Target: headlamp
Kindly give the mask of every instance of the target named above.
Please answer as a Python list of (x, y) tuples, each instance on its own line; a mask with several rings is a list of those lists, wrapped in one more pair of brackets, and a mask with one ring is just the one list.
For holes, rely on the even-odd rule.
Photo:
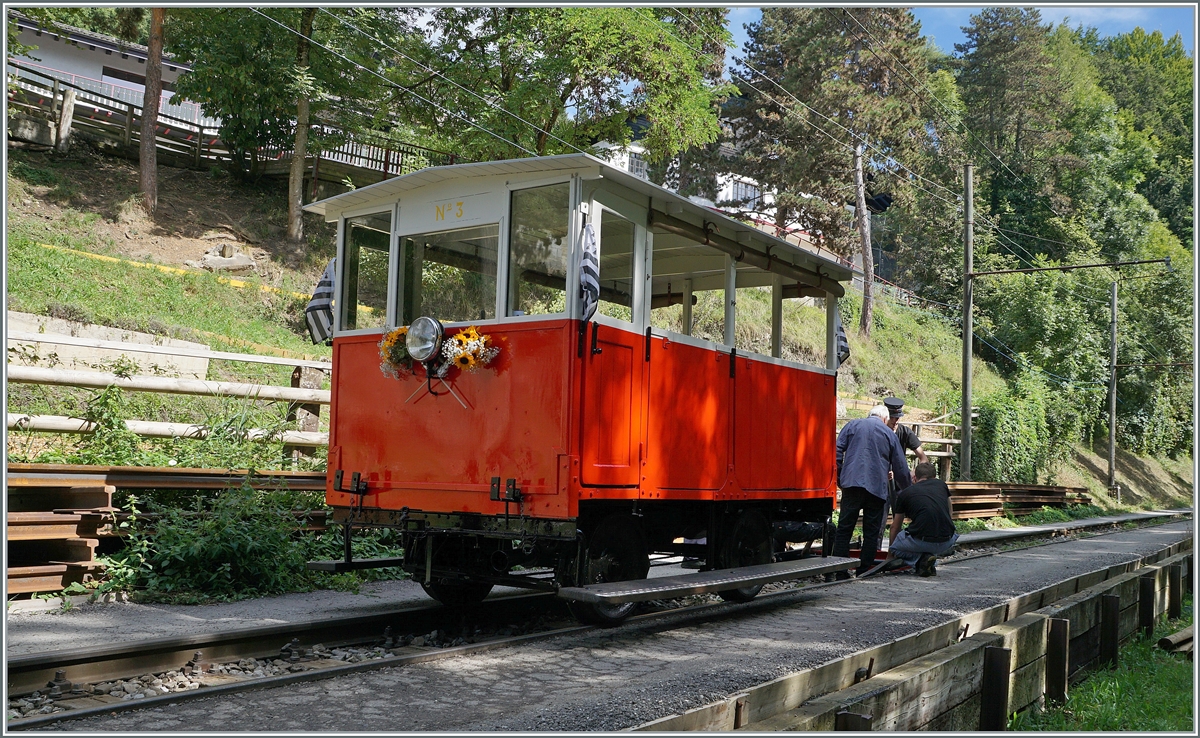
[(442, 324), (436, 319), (426, 316), (420, 316), (410, 326), (406, 335), (406, 347), (410, 356), (416, 361), (425, 362), (437, 356), (442, 344), (444, 330)]

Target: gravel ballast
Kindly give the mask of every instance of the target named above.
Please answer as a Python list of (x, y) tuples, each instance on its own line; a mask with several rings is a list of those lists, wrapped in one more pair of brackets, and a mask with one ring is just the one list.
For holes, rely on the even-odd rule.
[(50, 730), (119, 731), (175, 730), (218, 731), (386, 730), (391, 731), (618, 730), (718, 700), (779, 676), (830, 661), (1071, 577), (1135, 559), (1192, 536), (1192, 522), (1187, 521), (938, 565), (937, 578), (892, 575), (784, 595), (728, 608), (722, 616), (702, 618), (684, 613), (482, 653), (355, 674), (313, 682), (57, 723)]

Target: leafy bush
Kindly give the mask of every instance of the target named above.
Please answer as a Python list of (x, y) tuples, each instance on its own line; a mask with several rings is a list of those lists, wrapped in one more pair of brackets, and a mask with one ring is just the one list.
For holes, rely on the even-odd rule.
[(1065, 460), (1074, 441), (1078, 440), (1083, 428), (1082, 418), (1069, 403), (1061, 402), (1057, 392), (1053, 395), (1043, 375), (1027, 368), (1013, 380), (1010, 388), (989, 393), (981, 397), (978, 404), (979, 412), (973, 443), (972, 478), (994, 482), (1021, 484), (1037, 484), (1040, 476), (1055, 464)]
[[(298, 518), (293, 511), (320, 509), (324, 504), (320, 492), (274, 491), (264, 492), (245, 486), (206, 497), (193, 497), (181, 504), (176, 494), (167, 505), (131, 495), (126, 505), (131, 517), (120, 524), (126, 535), (124, 549), (99, 560), (106, 566), (104, 579), (94, 590), (98, 592), (138, 590), (142, 599), (189, 603), (233, 599), (321, 589), (357, 590), (363, 582), (403, 578), (407, 576), (398, 568), (384, 568), (337, 574), (309, 571), (306, 566), (308, 560), (340, 559), (344, 554), (341, 528), (332, 528), (322, 533), (298, 533)], [(400, 557), (399, 534), (389, 529), (356, 530), (351, 544), (355, 559)]]
[(303, 544), (294, 536), (295, 523), (284, 494), (256, 491), (245, 485), (239, 489), (227, 491), (209, 499), (198, 499), (192, 509), (165, 508), (153, 523), (154, 531), (143, 554), (146, 566), (141, 577), (147, 589), (166, 594), (181, 592), (200, 593), (209, 597), (228, 598), (276, 594), (295, 589), (297, 574), (304, 574), (306, 560)]

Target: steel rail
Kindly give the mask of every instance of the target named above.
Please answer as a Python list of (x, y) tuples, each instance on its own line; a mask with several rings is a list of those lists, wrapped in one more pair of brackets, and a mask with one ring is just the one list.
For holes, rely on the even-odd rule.
[[(35, 682), (33, 674), (39, 679), (71, 667), (71, 679), (86, 671), (130, 677), (147, 673), (144, 662), (135, 661), (140, 657), (166, 663), (169, 653), (174, 660), (169, 668), (176, 668), (201, 649), (205, 662), (220, 654), (227, 660), (250, 657), (251, 653), (226, 644), (250, 644), (257, 656), (279, 655), (279, 647), (268, 647), (290, 638), (302, 637), (310, 644), (318, 642), (349, 644), (381, 641), (383, 627), (396, 626), (395, 616), (406, 615), (413, 618), (411, 631), (444, 626), (445, 608), (437, 605), (418, 605), (385, 615), (362, 616), (313, 624), (292, 624), (249, 629), (222, 634), (159, 639), (117, 646), (29, 655), (9, 660), (10, 697), (21, 693), (12, 688), (14, 674), (25, 683), (43, 686), (50, 680)], [(420, 663), (476, 653), (596, 629), (597, 625), (579, 625), (413, 654), (400, 655), (270, 677), (254, 678), (198, 689), (9, 721), (6, 726), (11, 730), (30, 729), (60, 722), (128, 710), (150, 708), (188, 700), (271, 688), (369, 670)], [(563, 604), (550, 593), (537, 593), (486, 600), (479, 607), (497, 607), (495, 614), (489, 609), (486, 615), (499, 617), (500, 607), (513, 607), (512, 615)], [(725, 613), (731, 603), (720, 602), (678, 607), (632, 616), (626, 623), (642, 623), (682, 615), (690, 622), (707, 615)], [(1045, 536), (1054, 539), (953, 558), (948, 564), (1065, 542), (1058, 534), (1072, 525), (1065, 522), (1060, 529), (1018, 533), (1016, 540)], [(748, 605), (759, 606), (796, 593), (841, 586), (857, 580), (849, 579), (789, 588), (761, 595)], [(107, 653), (108, 667), (96, 666), (87, 660), (89, 654)], [(1143, 518), (1130, 521), (1140, 528), (1172, 522)], [(337, 639), (338, 628), (359, 628), (347, 641)], [(1076, 526), (1074, 530), (1085, 531), (1090, 527), (1111, 527), (1118, 523), (1107, 521), (1089, 526)], [(1095, 537), (1125, 532), (1119, 529), (1084, 535)], [(374, 627), (372, 634), (364, 637), (364, 629)]]
[(202, 468), (70, 465), (59, 464), (8, 463), (7, 478), (9, 487), (71, 486), (81, 482), (102, 483), (125, 489), (217, 489), (236, 488), (245, 483), (256, 489), (286, 488), (296, 490), (325, 490), (325, 472), (306, 472), (283, 470), (234, 470)]
[[(111, 681), (136, 675), (182, 668), (199, 650), (205, 662), (215, 663), (246, 658), (279, 657), (281, 647), (298, 637), (305, 647), (318, 643), (337, 646), (383, 641), (385, 628), (390, 627), (399, 632), (425, 631), (445, 625), (445, 608), (436, 604), (420, 603), (382, 614), (258, 627), (215, 633), (161, 638), (80, 649), (70, 649), (9, 657), (7, 662), (8, 680), (6, 687), (9, 697), (44, 689), (58, 671), (65, 671), (68, 679), (75, 683)], [(539, 593), (508, 596), (486, 600), (472, 611), (481, 622), (501, 622), (533, 612), (544, 613), (548, 608), (557, 609), (566, 617), (566, 607), (553, 608), (551, 595)]]

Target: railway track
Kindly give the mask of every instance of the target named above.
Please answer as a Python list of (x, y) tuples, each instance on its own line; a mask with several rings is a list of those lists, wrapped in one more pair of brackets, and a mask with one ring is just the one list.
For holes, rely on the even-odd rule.
[[(572, 622), (562, 601), (545, 592), (493, 598), (466, 612), (451, 612), (436, 604), (410, 606), (387, 614), (253, 628), (206, 635), (156, 639), (111, 646), (33, 654), (9, 659), (7, 692), (10, 700), (36, 693), (55, 712), (8, 720), (9, 729), (37, 728), (60, 720), (163, 705), (179, 701), (328, 678), (352, 672), (439, 660), (594, 629)], [(686, 612), (690, 620), (725, 611), (729, 606), (712, 596), (647, 603), (653, 610), (630, 618), (629, 622), (643, 622)], [(136, 698), (121, 698), (97, 689), (123, 684), (149, 684), (145, 677), (168, 683), (169, 692)], [(814, 589), (842, 586), (848, 583), (811, 581), (783, 584), (757, 598), (765, 601), (793, 593), (798, 586)], [(1032, 548), (1065, 540), (1061, 533), (1064, 525), (1047, 529), (1043, 540), (1032, 539), (1029, 532), (1020, 533), (1016, 548)], [(959, 561), (996, 555), (994, 539), (983, 543), (994, 550), (971, 553), (969, 541), (959, 544), (962, 551), (948, 561)], [(1098, 533), (1079, 528), (1080, 537), (1091, 537), (1124, 530), (1105, 520)], [(430, 631), (442, 634), (431, 645), (425, 642)], [(659, 559), (657, 565), (673, 564), (676, 559)]]

